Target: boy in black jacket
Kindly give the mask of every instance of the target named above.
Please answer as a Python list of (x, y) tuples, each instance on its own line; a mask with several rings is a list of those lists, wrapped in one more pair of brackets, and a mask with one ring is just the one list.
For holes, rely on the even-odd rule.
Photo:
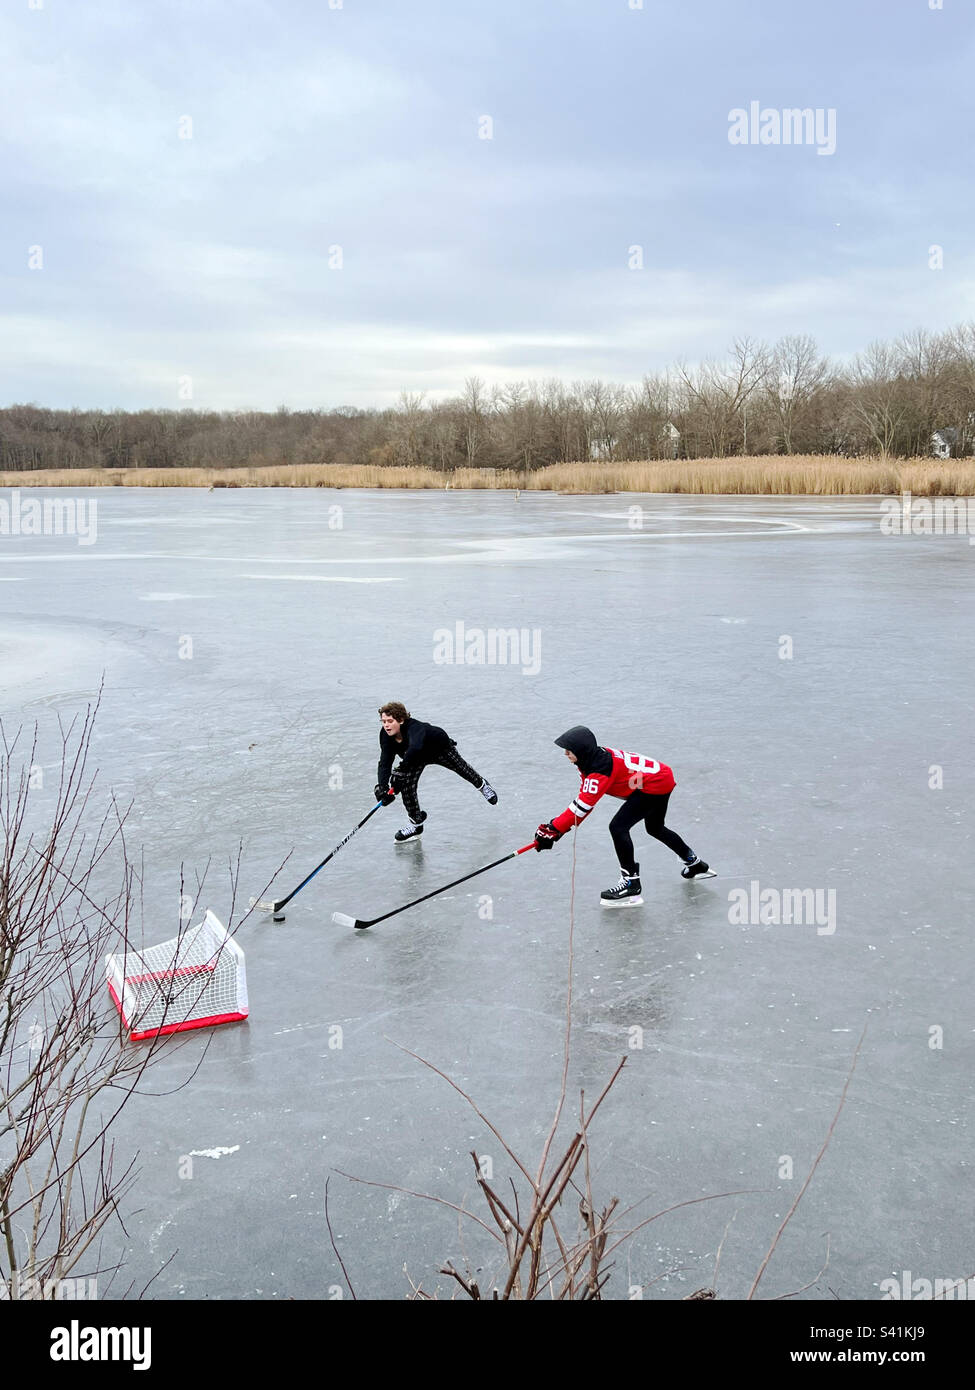
[[(404, 842), (422, 834), (426, 813), (420, 809), (418, 799), (418, 780), (425, 767), (433, 763), (448, 768), (479, 789), (489, 804), (497, 804), (498, 795), (487, 781), (456, 752), (456, 744), (442, 728), (413, 718), (402, 702), (392, 701), (381, 707), (380, 757), (375, 798), (388, 804), (396, 793), (401, 793), (409, 819), (409, 826), (396, 832), (395, 841)], [(399, 755), (399, 766), (392, 772), (393, 761)]]

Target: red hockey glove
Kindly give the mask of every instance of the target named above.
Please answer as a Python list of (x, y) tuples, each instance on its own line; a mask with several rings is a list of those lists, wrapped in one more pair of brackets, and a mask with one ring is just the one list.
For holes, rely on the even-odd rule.
[(550, 849), (557, 840), (561, 838), (562, 832), (556, 829), (551, 822), (540, 823), (535, 833), (534, 844), (536, 851)]

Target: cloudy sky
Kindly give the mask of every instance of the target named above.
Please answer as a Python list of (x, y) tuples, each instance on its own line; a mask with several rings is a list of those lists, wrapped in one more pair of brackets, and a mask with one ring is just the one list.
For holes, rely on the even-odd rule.
[[(811, 332), (826, 352), (846, 357), (874, 338), (975, 318), (975, 10), (968, 0), (824, 0), (479, 0), (6, 0), (0, 18), (3, 77), (0, 99), (0, 405), (25, 400), (58, 407), (324, 408), (389, 404), (403, 391), (455, 395), (472, 373), (491, 381), (554, 377), (635, 382), (676, 362), (723, 355), (735, 337)], [(835, 113), (835, 153), (819, 154), (816, 144), (730, 143), (731, 111), (803, 108)]]

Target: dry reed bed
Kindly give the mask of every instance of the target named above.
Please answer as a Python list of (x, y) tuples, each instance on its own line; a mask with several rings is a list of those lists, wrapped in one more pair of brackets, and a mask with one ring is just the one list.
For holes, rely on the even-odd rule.
[(878, 458), (849, 460), (823, 456), (770, 457), (607, 463), (580, 462), (549, 466), (535, 471), (460, 469), (448, 474), (422, 467), (318, 465), (276, 465), (217, 470), (204, 468), (44, 470), (0, 473), (1, 487), (193, 487), (197, 488), (254, 487), (401, 489), (519, 489), (530, 491), (597, 493), (629, 492), (712, 494), (831, 495), (890, 495), (908, 491), (918, 496), (975, 496), (975, 460), (928, 460), (884, 461)]

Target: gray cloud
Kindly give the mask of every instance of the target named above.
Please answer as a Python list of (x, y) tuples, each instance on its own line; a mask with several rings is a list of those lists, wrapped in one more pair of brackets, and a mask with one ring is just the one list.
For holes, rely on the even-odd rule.
[[(9, 57), (0, 155), (7, 195), (0, 219), (0, 362), (4, 399), (68, 405), (176, 406), (179, 378), (192, 375), (196, 407), (382, 404), (406, 388), (450, 395), (473, 372), (494, 380), (553, 375), (633, 381), (678, 359), (720, 354), (733, 336), (813, 332), (825, 350), (842, 354), (919, 324), (935, 328), (975, 313), (971, 186), (958, 173), (968, 153), (972, 37), (957, 15), (824, 0), (810, 13), (748, 0), (632, 10), (598, 0), (498, 0), (489, 6), (284, 0), (135, 5), (117, 0), (26, 7), (0, 18), (0, 38)], [(731, 147), (727, 112), (754, 99), (768, 106), (835, 106), (837, 154), (823, 160), (810, 148)], [(945, 271), (927, 270), (929, 244), (945, 246)], [(43, 246), (44, 270), (28, 270), (28, 246)], [(627, 270), (628, 247), (643, 247), (644, 270)], [(493, 118), (494, 139), (478, 140), (478, 118)]]

